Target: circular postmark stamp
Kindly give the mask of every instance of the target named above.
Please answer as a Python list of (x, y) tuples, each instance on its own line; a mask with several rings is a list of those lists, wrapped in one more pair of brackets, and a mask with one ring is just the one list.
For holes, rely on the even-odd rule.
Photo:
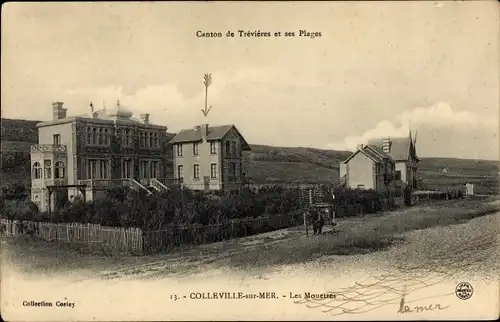
[(457, 297), (462, 300), (466, 300), (472, 297), (473, 292), (473, 288), (471, 284), (467, 282), (460, 282), (456, 287), (455, 292)]

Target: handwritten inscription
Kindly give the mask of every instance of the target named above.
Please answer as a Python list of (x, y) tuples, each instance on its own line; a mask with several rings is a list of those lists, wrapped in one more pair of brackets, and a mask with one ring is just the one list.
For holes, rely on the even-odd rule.
[(398, 310), (398, 313), (417, 313), (426, 311), (443, 310), (449, 307), (447, 306), (442, 307), (440, 304), (430, 304), (426, 306), (415, 306), (412, 308), (406, 305)]
[(422, 312), (439, 310), (443, 310), (449, 307), (450, 306), (440, 306), (442, 305), (437, 303), (435, 304), (430, 304), (425, 306), (419, 305), (415, 305), (412, 307), (405, 305), (404, 298), (402, 298), (400, 304), (399, 311), (398, 309), (397, 313), (418, 313)]

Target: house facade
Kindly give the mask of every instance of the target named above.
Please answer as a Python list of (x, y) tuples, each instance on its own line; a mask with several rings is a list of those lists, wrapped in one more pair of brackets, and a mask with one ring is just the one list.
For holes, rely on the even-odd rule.
[(77, 196), (90, 200), (94, 198), (98, 192), (109, 187), (124, 185), (150, 193), (155, 190), (168, 190), (168, 184), (179, 184), (178, 180), (174, 180), (171, 164), (168, 159), (166, 130), (165, 126), (154, 125), (149, 122), (149, 114), (141, 114), (140, 119), (132, 118), (133, 113), (121, 106), (119, 102), (113, 108), (99, 110), (86, 115), (67, 117), (63, 102), (54, 102), (52, 107), (53, 111), (53, 120), (37, 124), (39, 136), (39, 143), (31, 146), (32, 190), (31, 194), (32, 200), (42, 211), (54, 209), (55, 196), (51, 193), (56, 188), (62, 188), (66, 191), (70, 200)]
[(395, 163), (395, 179), (398, 186), (402, 186), (403, 189), (413, 190), (417, 188), (418, 176), (418, 169), (419, 159), (416, 152), (416, 140), (412, 138), (411, 131), (407, 138), (387, 138), (380, 140), (373, 140), (368, 143), (381, 149), (386, 153), (391, 156)]
[(360, 145), (354, 153), (350, 157), (340, 164), (340, 172), (341, 182), (344, 187), (355, 189), (371, 189), (386, 192), (390, 192), (394, 190), (394, 182), (395, 164), (391, 156), (384, 152), (376, 146), (368, 145), (364, 146)]
[(182, 180), (183, 186), (195, 190), (209, 191), (211, 190), (224, 191), (237, 190), (245, 183), (246, 177), (243, 153), (251, 150), (249, 145), (234, 125), (210, 126), (207, 124), (203, 124), (194, 128), (180, 131), (170, 142), (173, 149), (175, 178)]

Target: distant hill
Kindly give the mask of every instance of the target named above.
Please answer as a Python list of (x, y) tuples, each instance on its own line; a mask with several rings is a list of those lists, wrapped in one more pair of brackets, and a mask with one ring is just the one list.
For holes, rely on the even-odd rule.
[[(255, 183), (293, 183), (336, 182), (339, 178), (339, 163), (349, 156), (351, 152), (298, 147), (277, 147), (262, 145), (251, 145), (252, 151), (245, 155), (246, 163), (245, 170)], [(422, 158), (419, 166), (421, 175), (428, 188), (434, 188), (438, 189), (452, 185), (461, 185), (467, 182), (474, 183), (481, 190), (489, 192), (498, 192), (499, 162), (483, 160), (471, 160), (448, 158)], [(15, 181), (30, 181), (29, 164), (29, 145), (38, 143), (38, 136), (36, 125), (39, 121), (33, 121), (9, 119), (1, 119), (2, 180), (1, 185)], [(174, 137), (176, 133), (167, 133), (170, 140)], [(169, 154), (172, 158), (172, 150), (168, 149)], [(448, 172), (441, 171), (446, 167)], [(19, 163), (13, 167), (11, 163)]]
[(36, 126), (37, 122), (38, 123), (42, 121), (23, 120), (13, 119), (7, 119), (1, 118), (1, 140), (2, 142), (6, 141), (33, 142), (35, 143), (38, 142), (38, 132)]

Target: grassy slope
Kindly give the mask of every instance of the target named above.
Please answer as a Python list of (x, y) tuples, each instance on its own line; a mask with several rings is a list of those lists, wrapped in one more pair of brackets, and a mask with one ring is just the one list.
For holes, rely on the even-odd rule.
[[(245, 157), (248, 161), (248, 172), (254, 181), (259, 183), (274, 182), (329, 182), (338, 180), (338, 163), (349, 156), (350, 152), (297, 147), (292, 148), (276, 147), (261, 145), (252, 145), (252, 151)], [(420, 165), (422, 179), (427, 183), (429, 188), (438, 188), (448, 185), (462, 184), (466, 182), (475, 183), (478, 188), (488, 191), (498, 191), (498, 162), (479, 160), (469, 160), (445, 158), (423, 158)], [(29, 153), (29, 146), (38, 141), (36, 126), (37, 121), (2, 119), (1, 133), (2, 151)], [(2, 169), (2, 185), (9, 182), (29, 180), (29, 174), (22, 167), (15, 169)], [(445, 166), (449, 169), (448, 173), (440, 172)], [(170, 139), (175, 134), (169, 134)]]

